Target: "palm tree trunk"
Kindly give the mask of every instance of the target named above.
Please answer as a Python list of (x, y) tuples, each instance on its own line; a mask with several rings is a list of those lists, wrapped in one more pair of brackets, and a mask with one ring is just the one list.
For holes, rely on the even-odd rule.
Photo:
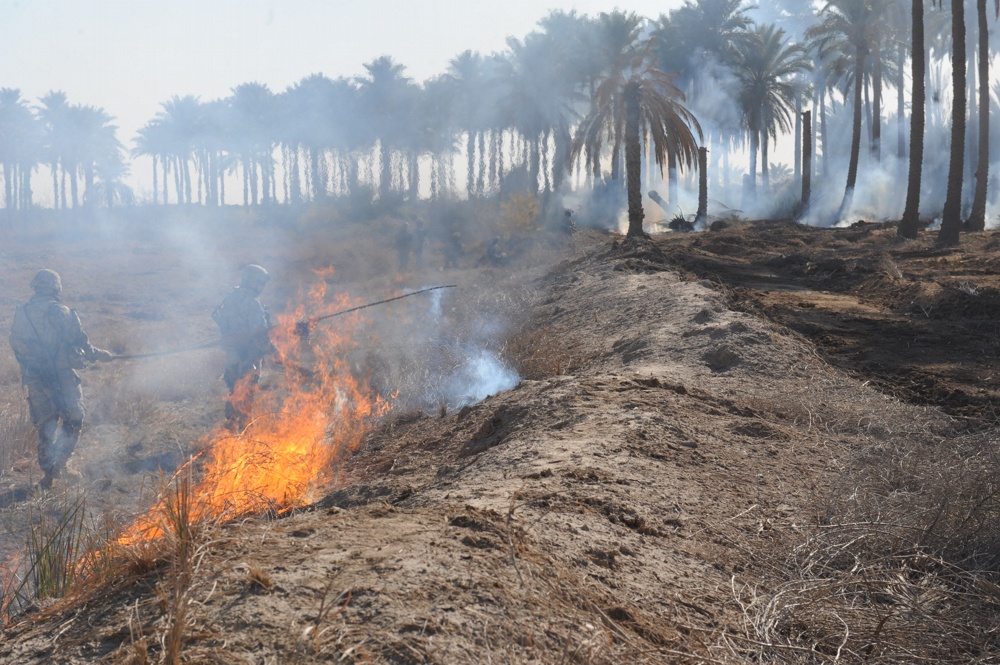
[(695, 220), (695, 226), (702, 225), (707, 221), (708, 180), (707, 176), (708, 164), (708, 152), (706, 147), (699, 147), (698, 153), (699, 167), (699, 190), (698, 207)]
[(380, 166), (379, 191), (384, 202), (392, 187), (392, 170), (391, 153), (386, 140), (380, 140), (379, 160)]
[(938, 243), (944, 245), (958, 244), (961, 227), (961, 206), (964, 160), (964, 150), (966, 123), (966, 64), (964, 0), (952, 0), (952, 76), (953, 94), (951, 144), (948, 185), (941, 226), (937, 238)]
[(67, 169), (65, 164), (63, 164), (61, 171), (60, 194), (61, 208), (66, 210), (67, 206), (66, 186), (67, 178)]
[(761, 166), (762, 184), (766, 196), (770, 198), (771, 190), (769, 175), (769, 139), (767, 131), (765, 130), (761, 132), (760, 145)]
[(498, 132), (493, 128), (490, 132), (489, 142), (490, 146), (489, 171), (489, 188), (497, 188), (498, 178), (497, 173), (498, 159), (501, 147), (497, 139)]
[(162, 197), (162, 205), (166, 206), (168, 203), (167, 193), (169, 180), (168, 171), (169, 163), (166, 155), (161, 154), (159, 158), (162, 171), (162, 185), (161, 189)]
[(184, 204), (184, 199), (183, 178), (181, 165), (178, 157), (174, 157), (174, 181), (177, 200), (179, 204)]
[(802, 166), (801, 185), (802, 189), (800, 205), (800, 215), (804, 215), (808, 212), (811, 195), (812, 157), (812, 126), (811, 111), (806, 110), (801, 114), (803, 130), (802, 135)]
[(470, 200), (474, 197), (475, 189), (475, 152), (476, 138), (475, 133), (471, 129), (467, 134), (466, 154), (467, 168), (467, 195)]
[(827, 124), (826, 99), (826, 83), (824, 79), (821, 87), (819, 97), (819, 118), (820, 132), (822, 136), (822, 173), (825, 177), (829, 172), (829, 152)]
[(295, 144), (287, 149), (288, 159), (288, 171), (286, 201), (297, 205), (301, 199), (301, 188), (299, 166), (299, 145)]
[(539, 180), (541, 169), (541, 147), (539, 137), (536, 135), (533, 140), (527, 144), (530, 153), (529, 162), (529, 186), (532, 194), (538, 194)]
[(476, 191), (480, 196), (484, 196), (486, 186), (485, 182), (486, 174), (486, 154), (485, 131), (478, 133), (478, 169), (476, 185)]
[(192, 188), (189, 163), (185, 157), (182, 163), (182, 172), (185, 190), (185, 196), (187, 204), (192, 202)]
[(978, 26), (978, 71), (979, 77), (978, 110), (979, 129), (978, 144), (978, 155), (975, 176), (975, 190), (972, 209), (967, 224), (968, 231), (981, 231), (985, 229), (985, 223), (987, 196), (987, 188), (989, 176), (989, 113), (990, 109), (989, 70), (989, 40), (987, 19), (986, 0), (977, 0)]
[(667, 148), (668, 170), (668, 196), (670, 204), (672, 208), (676, 208), (680, 214), (679, 201), (679, 174), (676, 150), (671, 143)]
[(498, 190), (502, 188), (504, 182), (505, 172), (504, 152), (503, 148), (504, 134), (504, 130), (500, 129), (497, 133), (496, 144), (497, 167), (496, 182)]
[(860, 143), (862, 127), (862, 96), (864, 61), (865, 54), (863, 47), (857, 46), (855, 57), (854, 96), (854, 106), (852, 136), (848, 174), (844, 197), (837, 215), (837, 221), (843, 220), (850, 211), (857, 179), (860, 153)]
[(157, 163), (157, 158), (155, 154), (152, 157), (152, 171), (153, 203), (155, 204), (159, 201), (158, 194), (158, 186)]
[(2, 164), (4, 177), (5, 205), (8, 213), (13, 212), (15, 205), (13, 200), (14, 192), (13, 185), (14, 181), (13, 164), (7, 161)]
[[(54, 200), (53, 205), (54, 209), (60, 209), (59, 191), (58, 182), (59, 184), (58, 171), (58, 162), (54, 160), (50, 166), (52, 179)], [(155, 167), (155, 161), (154, 163), (154, 169)], [(155, 193), (155, 187), (154, 189), (154, 195)]]
[(795, 102), (794, 149), (794, 182), (800, 182), (802, 170), (802, 153), (801, 149), (802, 145), (802, 100), (800, 96), (797, 96)]
[(905, 125), (904, 127), (905, 103), (905, 96), (904, 73), (906, 57), (906, 53), (905, 44), (900, 43), (897, 49), (897, 70), (899, 78), (899, 82), (897, 86), (897, 156), (900, 161), (900, 163), (906, 154)]
[(22, 207), (25, 209), (29, 209), (33, 207), (33, 197), (31, 185), (31, 175), (32, 171), (30, 167), (23, 169), (22, 174), (21, 195), (22, 193)]
[(639, 88), (637, 83), (626, 84), (623, 94), (625, 117), (625, 162), (628, 209), (628, 224), (627, 237), (635, 237), (645, 235), (643, 228), (644, 213), (642, 204), (641, 183), (641, 166), (642, 156), (641, 152)]
[(882, 61), (880, 52), (874, 52), (873, 57), (873, 105), (872, 124), (871, 155), (875, 162), (880, 162), (881, 158), (881, 116), (882, 108), (881, 104), (882, 94)]

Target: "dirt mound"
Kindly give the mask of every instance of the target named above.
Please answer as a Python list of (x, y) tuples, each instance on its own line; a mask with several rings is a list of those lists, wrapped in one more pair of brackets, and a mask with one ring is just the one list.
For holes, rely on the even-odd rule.
[[(165, 565), (124, 573), (84, 596), (39, 608), (5, 632), (0, 648), (2, 663), (146, 662), (165, 653), (165, 635), (180, 635), (185, 662), (587, 663), (745, 662), (761, 649), (748, 607), (780, 588), (780, 570), (793, 559), (785, 547), (827, 517), (820, 512), (843, 474), (864, 451), (885, 450), (922, 432), (949, 435), (984, 427), (993, 389), (982, 381), (994, 343), (979, 318), (915, 317), (887, 286), (897, 280), (899, 298), (931, 282), (954, 285), (955, 275), (932, 269), (943, 255), (919, 252), (879, 228), (818, 230), (777, 223), (624, 241), (590, 232), (576, 236), (573, 256), (530, 284), (534, 293), (509, 344), (540, 369), (515, 387), (454, 411), (392, 413), (342, 467), (338, 486), (310, 508), (285, 515), (203, 527), (186, 586)], [(775, 620), (779, 635), (793, 643), (808, 631), (791, 614)], [(817, 650), (800, 647), (805, 658), (825, 658), (826, 638), (812, 638)], [(871, 280), (888, 265), (899, 267), (880, 286)], [(992, 275), (979, 274), (976, 288), (992, 289)], [(882, 625), (858, 631), (876, 640)], [(560, 362), (537, 362), (558, 350)]]

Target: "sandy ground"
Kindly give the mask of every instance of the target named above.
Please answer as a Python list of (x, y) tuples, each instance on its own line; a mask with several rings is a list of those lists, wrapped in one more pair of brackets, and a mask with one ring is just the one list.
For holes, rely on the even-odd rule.
[[(955, 274), (953, 252), (934, 253), (926, 238), (904, 247), (879, 227), (828, 231), (760, 225), (694, 235), (669, 234), (637, 242), (586, 230), (547, 254), (551, 267), (525, 255), (500, 268), (433, 269), (420, 280), (455, 280), (468, 293), (476, 283), (510, 295), (520, 315), (506, 327), (503, 346), (522, 377), (516, 386), (461, 408), (397, 408), (374, 428), (315, 503), (298, 511), (217, 525), (199, 532), (190, 582), (181, 588), (167, 563), (124, 573), (69, 603), (42, 601), (0, 636), (0, 663), (159, 662), (174, 626), (183, 637), (182, 663), (643, 663), (750, 662), (753, 649), (748, 606), (767, 593), (768, 574), (788, 543), (817, 523), (845, 472), (865, 451), (922, 432), (952, 433), (992, 427), (992, 385), (984, 383), (996, 344), (979, 332), (980, 348), (942, 351), (933, 362), (896, 357), (895, 368), (882, 360), (922, 335), (958, 288), (906, 275), (907, 258), (941, 260), (938, 269), (991, 295), (984, 278)], [(115, 364), (84, 377), (101, 399), (78, 455), (90, 479), (82, 489), (95, 513), (127, 514), (156, 463), (177, 459), (220, 420), (219, 359), (211, 354), (196, 363), (153, 365), (140, 375)], [(100, 316), (147, 327), (150, 344), (167, 344), (212, 334), (202, 314), (222, 294), (185, 285), (188, 268), (156, 257), (149, 280), (97, 281), (93, 249), (75, 258), (67, 247), (66, 281), (94, 337), (115, 335)], [(31, 511), (56, 510), (60, 498), (29, 495), (31, 459), (6, 474), (5, 549), (15, 552)], [(25, 250), (0, 283), (0, 312), (11, 311), (36, 265), (57, 257)], [(274, 285), (275, 299), (289, 297), (315, 260), (311, 255)], [(148, 246), (136, 238), (132, 255), (101, 256), (101, 264), (120, 259), (119, 274), (135, 270)], [(132, 385), (120, 413), (97, 386)], [(16, 408), (16, 376), (5, 372), (9, 409)], [(192, 322), (173, 338), (165, 321), (176, 316)], [(135, 337), (120, 334), (115, 344), (135, 350)], [(256, 259), (260, 246), (227, 261)], [(890, 318), (899, 334), (882, 335)], [(478, 307), (508, 301), (477, 299)]]

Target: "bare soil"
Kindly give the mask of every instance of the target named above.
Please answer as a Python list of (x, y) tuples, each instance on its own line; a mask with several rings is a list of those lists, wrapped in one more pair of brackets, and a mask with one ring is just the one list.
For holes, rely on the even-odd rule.
[[(696, 663), (760, 661), (753, 607), (776, 591), (795, 546), (826, 519), (860, 458), (929, 433), (941, 440), (995, 431), (997, 384), (994, 378), (1000, 299), (1000, 233), (970, 234), (958, 248), (935, 248), (932, 235), (900, 242), (891, 224), (820, 230), (783, 222), (756, 222), (698, 234), (667, 234), (636, 242), (590, 230), (513, 256), (506, 267), (475, 266), (476, 245), (463, 269), (365, 281), (362, 267), (350, 268), (341, 285), (371, 299), (395, 284), (456, 281), (456, 297), (488, 308), (483, 292), (517, 295), (502, 351), (523, 377), (516, 387), (462, 408), (398, 408), (378, 424), (339, 471), (339, 480), (307, 508), (204, 528), (184, 606), (182, 663)], [(93, 510), (122, 515), (125, 502), (133, 510), (156, 462), (179, 456), (222, 417), (218, 357), (182, 366), (151, 364), (142, 373), (111, 365), (86, 375), (94, 417), (77, 454), (89, 475), (84, 491)], [(63, 258), (64, 280), (97, 344), (122, 325), (147, 327), (145, 343), (167, 344), (164, 319), (182, 318), (189, 339), (212, 332), (205, 313), (224, 292), (202, 293), (185, 287), (195, 261), (172, 253), (136, 236), (107, 254), (91, 245), (7, 245), (0, 312), (12, 312), (35, 268)], [(29, 609), (0, 635), (0, 663), (159, 662), (176, 619), (176, 590), (166, 563), (144, 572), (131, 570), (68, 601), (44, 601)], [(300, 269), (276, 278), (274, 299), (290, 298), (298, 281), (324, 260), (349, 265), (349, 252), (306, 231), (288, 256), (266, 255), (277, 231), (264, 229), (243, 238), (230, 259), (281, 260)], [(5, 552), (16, 551), (32, 511), (56, 510), (58, 499), (26, 492), (36, 471), (30, 459), (5, 472)], [(783, 652), (788, 662), (833, 662), (840, 654), (816, 646)], [(10, 410), (17, 407), (16, 375), (7, 363), (3, 386)], [(121, 415), (107, 391), (125, 382), (132, 387)], [(114, 269), (134, 275), (112, 286), (105, 275)], [(134, 331), (118, 346), (138, 351)], [(136, 277), (137, 255), (150, 274)]]

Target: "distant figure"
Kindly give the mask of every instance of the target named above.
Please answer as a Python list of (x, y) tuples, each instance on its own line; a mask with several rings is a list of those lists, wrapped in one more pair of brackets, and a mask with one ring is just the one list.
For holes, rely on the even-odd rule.
[(502, 265), (506, 256), (500, 246), (501, 240), (499, 236), (495, 236), (487, 245), (486, 258), (489, 264), (496, 266)]
[(461, 234), (459, 230), (455, 228), (445, 240), (444, 247), (444, 269), (459, 268), (459, 263), (463, 250), (462, 245)]
[(574, 219), (572, 218), (573, 210), (566, 208), (568, 209), (564, 209), (564, 215), (562, 228), (563, 233), (567, 235), (575, 234), (578, 229)]
[(226, 354), (225, 367), (223, 377), (229, 392), (225, 407), (226, 425), (232, 431), (242, 431), (248, 423), (255, 390), (259, 382), (263, 359), (278, 352), (268, 336), (271, 325), (269, 312), (258, 299), (269, 280), (269, 274), (262, 266), (251, 264), (243, 268), (240, 285), (232, 290), (212, 313), (212, 317), (218, 326), (221, 334), (221, 345)]
[(423, 220), (418, 218), (416, 222), (416, 228), (414, 233), (413, 248), (413, 257), (417, 268), (421, 267), (423, 262), (423, 257), (424, 247), (426, 243), (427, 233)]
[(112, 360), (114, 356), (111, 352), (92, 346), (76, 312), (61, 303), (61, 278), (54, 270), (42, 269), (37, 272), (30, 284), (34, 294), (28, 302), (16, 308), (9, 340), (21, 372), (22, 384), (27, 387), (30, 418), (38, 434), (38, 462), (44, 474), (39, 486), (49, 489), (56, 478), (64, 477), (75, 482), (82, 478), (81, 473), (68, 464), (81, 434), (85, 414), (81, 381), (76, 371), (91, 362)]
[(410, 257), (412, 251), (415, 238), (409, 227), (409, 222), (404, 221), (399, 230), (396, 237), (396, 245), (398, 257), (398, 269), (400, 273), (406, 271), (409, 265)]

